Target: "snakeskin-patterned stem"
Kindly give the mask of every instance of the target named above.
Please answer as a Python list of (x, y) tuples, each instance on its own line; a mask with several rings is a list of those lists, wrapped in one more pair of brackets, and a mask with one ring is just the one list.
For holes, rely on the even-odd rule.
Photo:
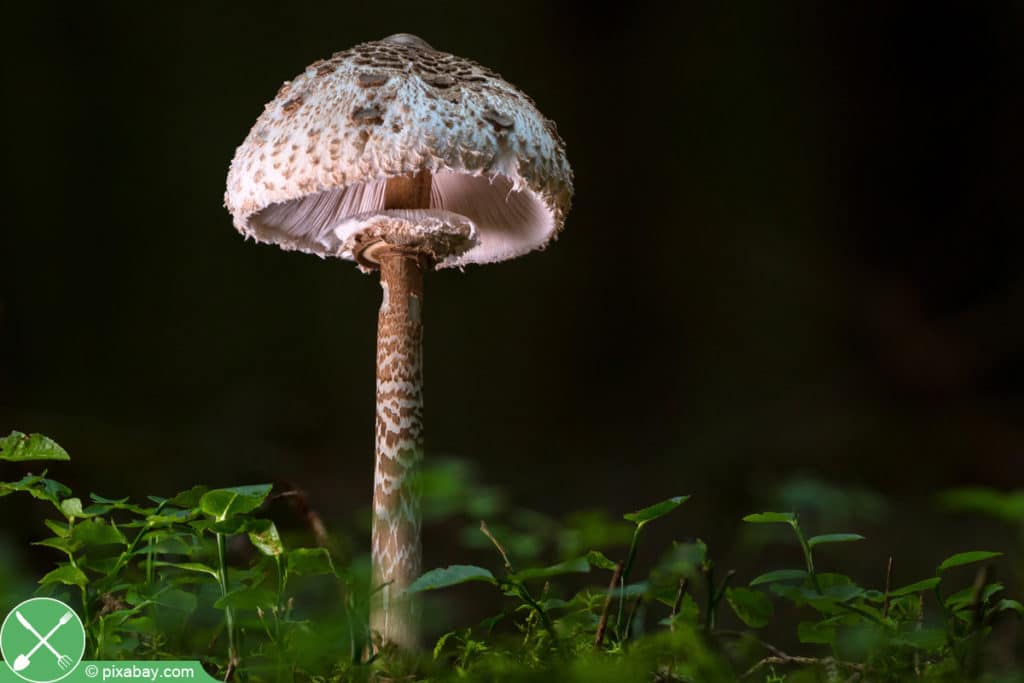
[(423, 298), (423, 273), (428, 269), (425, 257), (417, 251), (391, 247), (379, 254), (380, 275), (383, 297), (378, 320), (375, 464), (372, 540), (373, 587), (384, 585), (371, 606), (370, 626), (384, 641), (406, 649), (415, 649), (418, 643), (417, 614), (414, 600), (402, 592), (421, 572), (420, 512), (419, 493), (413, 480), (414, 473), (423, 456), (422, 335), (421, 307)]

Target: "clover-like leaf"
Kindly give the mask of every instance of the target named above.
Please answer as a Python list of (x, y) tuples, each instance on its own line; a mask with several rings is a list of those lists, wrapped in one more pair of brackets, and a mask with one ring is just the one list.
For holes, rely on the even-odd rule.
[(202, 512), (218, 521), (223, 521), (233, 516), (251, 512), (260, 506), (272, 489), (272, 485), (267, 484), (251, 485), (211, 490), (202, 495), (199, 501), (199, 507)]

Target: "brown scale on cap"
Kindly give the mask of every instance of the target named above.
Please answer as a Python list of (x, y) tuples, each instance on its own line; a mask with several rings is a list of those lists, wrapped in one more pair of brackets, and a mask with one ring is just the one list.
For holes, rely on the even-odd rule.
[[(433, 192), (428, 207), (457, 214), (473, 225), (477, 238), (461, 252), (446, 254), (435, 267), (444, 268), (506, 260), (545, 246), (561, 230), (570, 199), (572, 176), (559, 135), (528, 97), (495, 72), (465, 58), (438, 51), (416, 36), (398, 35), (342, 51), (312, 65), (281, 88), (237, 153), (229, 175), (226, 202), (240, 231), (258, 240), (325, 256), (359, 260), (346, 246), (359, 242), (354, 233), (373, 229), (367, 210), (384, 208), (366, 203), (370, 193), (351, 203), (359, 187), (422, 170), (432, 172)], [(301, 146), (302, 151), (285, 163), (267, 158), (264, 150), (282, 137)], [(332, 129), (342, 133), (309, 140), (308, 129)], [(251, 180), (261, 170), (261, 183)]]

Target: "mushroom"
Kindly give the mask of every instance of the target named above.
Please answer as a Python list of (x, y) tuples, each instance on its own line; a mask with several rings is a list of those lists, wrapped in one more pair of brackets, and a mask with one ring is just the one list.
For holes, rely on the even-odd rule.
[(371, 626), (385, 642), (414, 648), (417, 638), (413, 602), (402, 592), (421, 572), (419, 497), (410, 477), (423, 456), (422, 333), (423, 280), (425, 271), (504, 261), (544, 247), (562, 228), (572, 193), (572, 173), (554, 124), (538, 111), (531, 99), (495, 73), (471, 61), (436, 50), (417, 36), (401, 34), (365, 43), (315, 63), (279, 90), (236, 152), (228, 175), (225, 202), (237, 229), (247, 237), (286, 249), (355, 261), (364, 272), (379, 271), (383, 297), (378, 319), (375, 463), (372, 535), (373, 586), (383, 586), (371, 607)]

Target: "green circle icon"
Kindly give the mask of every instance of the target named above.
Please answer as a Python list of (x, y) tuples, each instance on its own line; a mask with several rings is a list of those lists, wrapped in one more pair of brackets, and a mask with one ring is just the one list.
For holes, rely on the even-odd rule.
[(85, 647), (85, 630), (79, 617), (68, 605), (56, 599), (39, 597), (27, 600), (19, 604), (8, 614), (0, 628), (0, 652), (5, 662), (17, 676), (31, 683), (52, 683), (62, 679), (73, 672), (83, 658)]

